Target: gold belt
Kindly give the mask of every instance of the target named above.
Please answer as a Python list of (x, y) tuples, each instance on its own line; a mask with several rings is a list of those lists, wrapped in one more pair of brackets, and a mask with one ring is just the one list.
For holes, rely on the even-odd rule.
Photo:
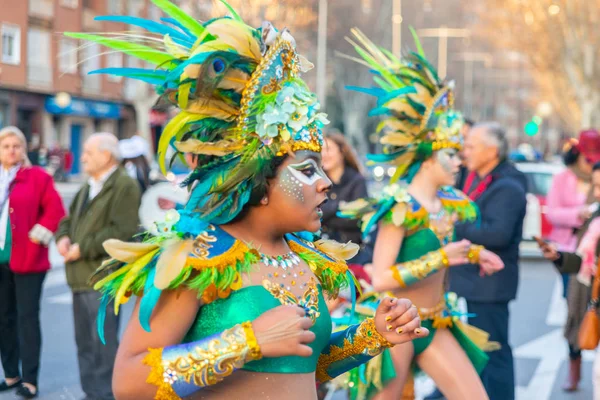
[(436, 306), (429, 308), (418, 308), (418, 312), (421, 320), (424, 321), (429, 320), (433, 321), (432, 327), (436, 329), (447, 328), (453, 325), (452, 316), (445, 316), (443, 312), (447, 310), (446, 300), (443, 297)]

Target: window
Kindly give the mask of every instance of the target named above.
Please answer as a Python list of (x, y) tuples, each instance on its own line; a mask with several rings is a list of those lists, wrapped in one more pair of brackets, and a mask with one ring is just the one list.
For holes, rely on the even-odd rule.
[(69, 38), (61, 38), (59, 45), (59, 69), (61, 73), (66, 73), (75, 74), (77, 73), (78, 51), (78, 44), (77, 40)]
[(61, 0), (60, 2), (61, 6), (74, 9), (77, 9), (78, 7), (79, 0)]
[(27, 45), (28, 82), (32, 85), (47, 87), (52, 85), (52, 66), (50, 53), (51, 47), (51, 35), (49, 31), (36, 28), (30, 28), (28, 32)]
[(1, 44), (2, 54), (1, 62), (8, 64), (19, 65), (20, 63), (20, 47), (21, 43), (20, 34), (20, 30), (19, 26), (13, 25), (3, 24), (1, 30), (2, 40)]
[[(123, 66), (123, 54), (121, 53), (110, 53), (107, 58), (108, 63), (107, 67), (112, 68), (122, 68)], [(112, 82), (121, 82), (122, 80), (122, 76), (108, 75), (108, 80)]]
[(101, 75), (88, 75), (89, 72), (96, 70), (100, 68), (100, 45), (96, 43), (92, 43), (82, 48), (82, 54), (81, 56), (82, 62), (80, 70), (83, 78), (83, 92), (96, 94), (100, 92), (101, 88)]
[(108, 3), (108, 14), (113, 15), (119, 15), (123, 13), (123, 4), (122, 0), (109, 0)]

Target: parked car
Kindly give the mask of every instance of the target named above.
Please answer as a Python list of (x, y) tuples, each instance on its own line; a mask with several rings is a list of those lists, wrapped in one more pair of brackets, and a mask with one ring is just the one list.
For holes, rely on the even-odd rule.
[[(523, 239), (526, 241), (532, 241), (534, 236), (547, 238), (553, 228), (546, 216), (546, 198), (551, 186), (553, 176), (561, 171), (565, 168), (563, 164), (540, 163), (515, 163), (517, 169), (524, 173), (527, 179), (527, 210), (523, 230)], [(533, 248), (538, 246), (525, 246)]]

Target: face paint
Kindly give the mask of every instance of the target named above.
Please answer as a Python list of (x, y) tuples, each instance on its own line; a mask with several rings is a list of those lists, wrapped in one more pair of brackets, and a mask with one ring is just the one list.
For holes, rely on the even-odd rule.
[(317, 163), (313, 159), (309, 159), (301, 163), (288, 165), (281, 175), (280, 181), (280, 185), (284, 192), (290, 197), (300, 202), (304, 202), (304, 186), (312, 186), (320, 179), (326, 179), (326, 176), (322, 169), (318, 167)]
[(287, 168), (294, 177), (303, 184), (310, 186), (314, 185), (319, 179), (327, 179), (325, 172), (317, 165), (316, 161), (312, 159), (309, 159), (301, 163), (295, 164), (290, 164)]
[(449, 173), (454, 173), (456, 169), (456, 159), (458, 156), (458, 151), (455, 149), (442, 149), (438, 150), (436, 154), (437, 160), (444, 169)]
[(279, 185), (285, 194), (289, 197), (303, 203), (304, 199), (303, 189), (304, 185), (296, 179), (288, 167), (282, 171), (280, 179)]

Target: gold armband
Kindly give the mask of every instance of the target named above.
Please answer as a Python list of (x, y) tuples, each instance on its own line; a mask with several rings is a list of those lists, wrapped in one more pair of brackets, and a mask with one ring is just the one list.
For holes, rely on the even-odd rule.
[(485, 249), (484, 248), (483, 246), (479, 245), (471, 245), (469, 249), (468, 255), (468, 259), (470, 264), (478, 264), (479, 262), (480, 252)]
[(424, 279), (445, 268), (449, 267), (450, 263), (446, 253), (443, 249), (438, 249), (440, 250), (429, 252), (424, 256), (416, 260), (405, 262), (392, 267), (393, 275), (394, 279), (404, 288)]

